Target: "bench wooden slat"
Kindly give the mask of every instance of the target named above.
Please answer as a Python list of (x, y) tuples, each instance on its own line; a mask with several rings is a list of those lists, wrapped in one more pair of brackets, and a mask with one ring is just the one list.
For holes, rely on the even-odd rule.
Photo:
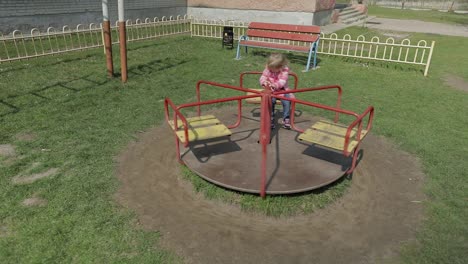
[(298, 25), (282, 24), (271, 23), (257, 22), (252, 22), (249, 24), (249, 28), (254, 29), (263, 29), (267, 30), (284, 31), (297, 32), (308, 33), (319, 34), (321, 33), (320, 28), (319, 26)]
[(247, 32), (247, 36), (252, 37), (257, 37), (275, 39), (290, 40), (294, 41), (313, 42), (317, 41), (319, 37), (318, 35), (303, 34), (273, 31), (268, 31), (253, 29), (248, 29)]
[[(203, 140), (220, 137), (225, 136), (230, 136), (232, 133), (226, 126), (222, 124), (218, 124), (218, 125), (194, 128), (193, 127), (188, 129), (189, 142), (190, 141), (191, 142), (199, 140)], [(178, 137), (182, 143), (185, 143), (186, 141), (184, 130), (180, 130), (176, 132), (176, 133)]]
[(239, 44), (242, 45), (246, 45), (250, 47), (270, 48), (271, 49), (286, 50), (291, 51), (304, 52), (308, 53), (311, 47), (307, 46), (298, 46), (285, 44), (279, 43), (264, 42), (258, 41), (240, 41)]
[[(320, 26), (304, 25), (280, 24), (276, 23), (251, 22), (248, 27), (246, 34), (239, 38), (236, 55), (236, 59), (241, 59), (240, 52), (241, 47), (245, 47), (246, 54), (248, 47), (256, 47), (280, 50), (304, 52), (309, 53), (305, 71), (308, 71), (312, 61), (313, 68), (316, 69), (317, 59), (317, 51), (321, 32), (320, 31)], [(292, 43), (295, 45), (290, 45), (290, 43), (274, 43), (278, 40), (300, 42), (298, 43)], [(270, 40), (273, 42), (268, 42), (261, 40), (248, 40), (250, 37)], [(306, 43), (306, 47), (298, 44)], [(314, 46), (313, 50), (309, 49)]]
[[(221, 123), (215, 116), (211, 115), (207, 115), (203, 116), (200, 116), (188, 118), (186, 118), (187, 122), (190, 127), (198, 127), (212, 125), (219, 124)], [(178, 120), (177, 125), (178, 125), (178, 129), (183, 128), (183, 122), (180, 120)], [(169, 124), (172, 128), (173, 130), (175, 129), (174, 122), (173, 120), (169, 120)]]

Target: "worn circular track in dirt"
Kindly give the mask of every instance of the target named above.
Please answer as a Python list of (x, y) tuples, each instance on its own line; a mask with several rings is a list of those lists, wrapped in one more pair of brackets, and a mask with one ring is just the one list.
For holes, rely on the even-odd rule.
[(191, 184), (182, 178), (175, 153), (173, 138), (169, 128), (165, 124), (141, 134), (136, 142), (131, 143), (118, 158), (117, 173), (121, 183), (117, 198), (122, 205), (136, 211), (141, 225), (148, 230), (159, 231), (162, 235), (161, 246), (172, 250), (184, 258), (186, 263), (374, 263), (397, 256), (402, 243), (412, 239), (422, 217), (422, 203), (424, 196), (421, 189), (424, 176), (421, 170), (418, 160), (406, 153), (397, 149), (384, 138), (368, 135), (362, 145), (363, 157), (354, 173), (351, 186), (339, 200), (325, 208), (311, 214), (285, 218), (274, 218), (241, 211), (239, 207), (205, 199), (202, 195), (194, 192)]

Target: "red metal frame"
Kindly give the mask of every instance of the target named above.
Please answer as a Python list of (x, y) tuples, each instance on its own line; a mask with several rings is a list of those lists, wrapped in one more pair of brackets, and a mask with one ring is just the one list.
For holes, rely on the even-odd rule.
[[(351, 153), (353, 157), (351, 167), (345, 172), (350, 175), (354, 170), (356, 165), (358, 153), (359, 152), (361, 131), (362, 131), (363, 119), (368, 115), (366, 130), (369, 131), (372, 126), (373, 117), (374, 113), (374, 109), (371, 105), (360, 115), (352, 111), (346, 110), (340, 108), (341, 100), (341, 96), (342, 92), (341, 87), (336, 85), (334, 86), (326, 86), (314, 88), (299, 89), (291, 91), (274, 92), (271, 96), (278, 99), (292, 101), (292, 110), (294, 114), (295, 103), (297, 103), (335, 112), (335, 123), (338, 121), (339, 113), (355, 116), (356, 118), (348, 127), (345, 136), (343, 155), (348, 157)], [(287, 98), (278, 96), (278, 95), (288, 93), (296, 93), (301, 92), (323, 90), (328, 89), (332, 89), (334, 88), (338, 88), (338, 94), (337, 107), (331, 107), (326, 105), (315, 103), (305, 101), (291, 98)], [(348, 151), (348, 147), (350, 142), (350, 137), (352, 129), (358, 125), (357, 135), (357, 139), (358, 143), (357, 145), (352, 153)], [(299, 132), (303, 133), (305, 131), (300, 129), (295, 126), (292, 117), (291, 119), (291, 125), (293, 129)], [(293, 117), (295, 115), (290, 115)]]
[(178, 116), (182, 120), (184, 129), (185, 136), (187, 139), (184, 145), (186, 148), (189, 144), (188, 135), (188, 124), (186, 119), (180, 111), (180, 109), (191, 107), (220, 103), (251, 98), (257, 97), (260, 95), (246, 95), (242, 96), (237, 96), (219, 99), (210, 100), (198, 102), (182, 104), (183, 105), (176, 106), (169, 98), (165, 98), (165, 117), (167, 122), (169, 122), (169, 105), (174, 113), (174, 127), (178, 127), (177, 118)]
[[(248, 89), (230, 85), (213, 82), (209, 81), (201, 80), (199, 81), (198, 81), (196, 86), (197, 102), (201, 102), (201, 96), (200, 87), (203, 83), (204, 84), (211, 86), (229, 89), (245, 92), (250, 92), (252, 93), (259, 94), (252, 97), (247, 97), (250, 98), (258, 97), (260, 96), (260, 92), (256, 90)], [(226, 126), (229, 128), (235, 128), (239, 126), (241, 121), (242, 107), (242, 99), (238, 99), (238, 116), (237, 121), (235, 124)], [(201, 105), (197, 105), (197, 113), (199, 117), (201, 114)]]
[[(338, 95), (337, 99), (336, 108), (341, 108), (342, 87), (338, 85), (333, 85), (323, 86), (312, 88), (304, 88), (299, 90), (297, 89), (298, 85), (298, 78), (297, 74), (291, 72), (288, 74), (294, 78), (293, 94), (295, 92), (299, 93), (311, 91), (315, 91), (333, 89), (338, 89)], [(295, 103), (296, 102), (292, 101), (291, 106), (291, 112), (293, 113), (290, 118), (291, 125), (292, 129), (302, 133), (304, 131), (295, 126), (294, 120), (295, 116)], [(239, 83), (241, 88), (243, 88), (244, 78), (245, 75), (261, 75), (263, 72), (255, 71), (248, 72), (244, 72), (240, 74), (240, 79)], [(291, 93), (291, 89), (290, 91), (278, 92), (273, 93), (276, 95), (283, 94)], [(339, 119), (339, 115), (338, 111), (335, 115), (334, 123), (337, 123)], [(278, 99), (284, 99), (284, 96)]]
[[(342, 90), (341, 86), (337, 85), (330, 85), (328, 86), (323, 86), (312, 88), (308, 88), (298, 89), (287, 91), (283, 91), (275, 92), (274, 95), (278, 95), (290, 93), (299, 93), (312, 91), (316, 91), (333, 89), (337, 89), (338, 91), (338, 95), (336, 105), (336, 109), (340, 109), (341, 105)], [(283, 100), (288, 100), (292, 102), (291, 105), (291, 112), (293, 113), (290, 117), (291, 125), (292, 129), (302, 133), (304, 132), (304, 130), (297, 128), (294, 122), (295, 118), (294, 112), (295, 114), (295, 103), (297, 103), (293, 100), (289, 100), (289, 98), (281, 97), (276, 97), (278, 96), (274, 97)], [(339, 119), (339, 112), (336, 112), (334, 122), (337, 123)]]
[[(291, 101), (292, 106), (291, 125), (293, 130), (303, 133), (305, 131), (294, 125), (294, 112), (296, 103), (321, 109), (335, 112), (335, 116), (334, 123), (338, 122), (339, 114), (353, 115), (356, 119), (348, 126), (345, 136), (343, 155), (348, 156), (353, 155), (352, 166), (345, 172), (349, 174), (354, 171), (359, 150), (361, 133), (365, 117), (368, 116), (366, 128), (367, 132), (371, 129), (374, 112), (374, 108), (370, 105), (362, 114), (358, 114), (349, 110), (341, 109), (342, 88), (338, 85), (333, 85), (310, 88), (297, 89), (298, 81), (297, 75), (293, 73), (289, 74), (295, 78), (294, 89), (286, 91), (274, 92), (265, 89), (261, 91), (245, 88), (243, 88), (243, 79), (246, 74), (263, 74), (260, 72), (245, 72), (240, 75), (240, 87), (203, 80), (199, 81), (196, 86), (197, 98), (197, 102), (184, 104), (177, 106), (167, 97), (164, 102), (165, 118), (169, 124), (170, 107), (173, 112), (174, 127), (178, 129), (178, 117), (183, 124), (186, 141), (183, 146), (186, 147), (190, 144), (188, 134), (188, 123), (186, 119), (180, 111), (182, 108), (197, 107), (197, 115), (201, 116), (201, 106), (232, 101), (238, 101), (238, 118), (235, 124), (227, 126), (230, 128), (234, 128), (240, 125), (242, 114), (242, 100), (258, 97), (261, 97), (261, 114), (259, 143), (261, 144), (262, 152), (261, 175), (261, 182), (260, 193), (261, 197), (265, 197), (266, 193), (266, 174), (267, 146), (270, 142), (271, 122), (272, 98)], [(300, 93), (313, 91), (328, 90), (331, 89), (338, 89), (338, 95), (337, 102), (335, 107), (282, 96), (282, 94), (293, 93)], [(201, 101), (200, 87), (202, 84), (222, 88), (235, 90), (247, 93), (247, 92), (254, 93), (251, 95), (235, 96), (225, 98)], [(351, 132), (357, 125), (357, 145), (352, 153), (348, 151)], [(176, 151), (179, 162), (183, 164), (180, 154), (180, 144), (179, 139), (174, 131), (176, 143)]]

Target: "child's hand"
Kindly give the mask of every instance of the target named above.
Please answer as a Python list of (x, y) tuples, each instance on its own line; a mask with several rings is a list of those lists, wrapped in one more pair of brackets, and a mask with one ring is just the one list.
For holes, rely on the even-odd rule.
[(262, 86), (267, 87), (265, 88), (270, 88), (271, 90), (271, 83), (269, 81), (265, 81)]
[(262, 86), (266, 88), (264, 89), (269, 89), (273, 92), (276, 91), (275, 87), (274, 87), (272, 82), (268, 81), (265, 81)]

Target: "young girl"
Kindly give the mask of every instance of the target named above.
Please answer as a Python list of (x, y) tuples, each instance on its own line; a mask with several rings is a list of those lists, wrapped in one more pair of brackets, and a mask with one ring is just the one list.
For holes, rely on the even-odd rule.
[[(277, 53), (272, 53), (269, 57), (267, 61), (266, 66), (260, 78), (260, 84), (267, 89), (271, 89), (273, 91), (282, 91), (289, 90), (288, 83), (289, 69), (288, 65), (288, 61), (285, 55)], [(290, 107), (291, 103), (287, 100), (281, 100), (283, 108), (283, 127), (287, 129), (291, 129), (290, 120)], [(271, 124), (271, 128), (275, 129), (274, 120), (275, 106), (276, 102), (276, 98), (272, 98), (272, 107)], [(293, 94), (284, 94), (283, 96), (287, 98), (295, 98)]]

